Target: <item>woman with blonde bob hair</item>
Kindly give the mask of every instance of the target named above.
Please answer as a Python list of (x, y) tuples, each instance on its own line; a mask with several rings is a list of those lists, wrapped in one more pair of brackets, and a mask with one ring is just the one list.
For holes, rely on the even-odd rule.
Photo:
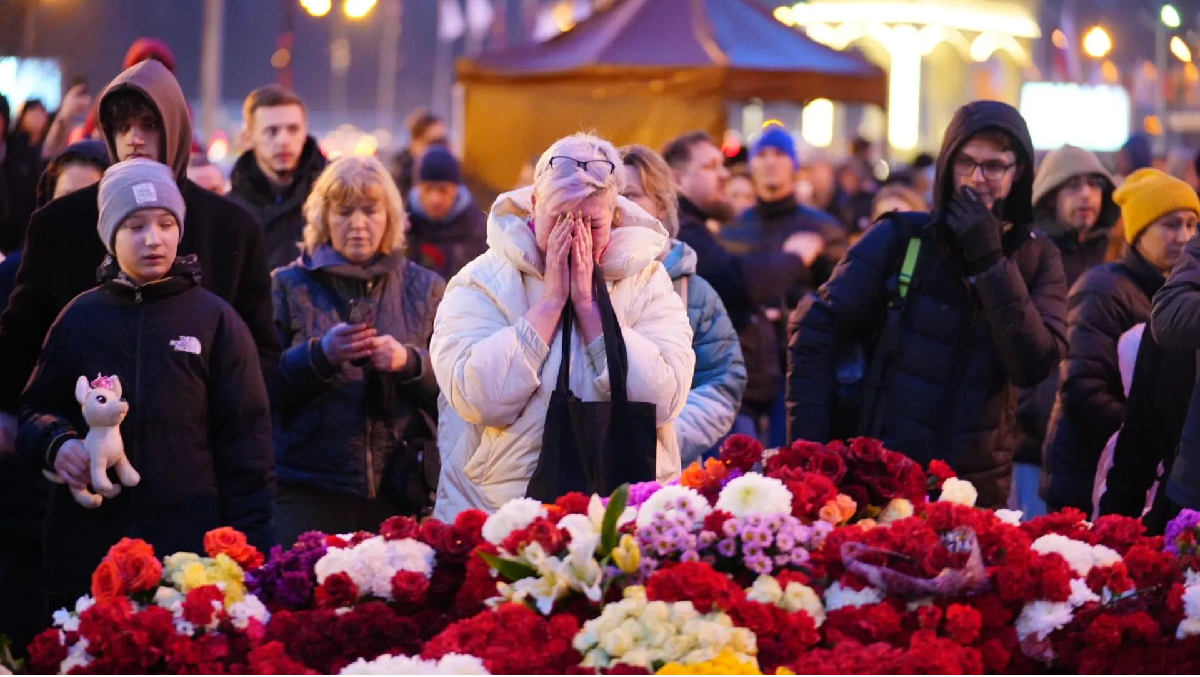
[(629, 402), (652, 403), (657, 427), (656, 477), (665, 481), (680, 473), (680, 453), (672, 423), (685, 405), (695, 362), (687, 313), (658, 257), (669, 239), (660, 222), (621, 195), (625, 177), (620, 156), (610, 142), (585, 133), (558, 139), (536, 162), (533, 186), (499, 196), (488, 219), (488, 251), (461, 270), (450, 282), (434, 330), (430, 351), (443, 398), (439, 428), (442, 467), (434, 516), (448, 521), (467, 508), (493, 511), (509, 500), (525, 496), (540, 458), (550, 402), (563, 353), (562, 317), (569, 306), (575, 326), (570, 335), (569, 390), (581, 402), (597, 402), (612, 399), (604, 334), (593, 286), (593, 269), (600, 269), (625, 344), (628, 366), (626, 383)]
[(435, 430), (437, 387), (428, 353), (435, 313), (446, 287), (442, 278), (406, 259), (401, 248), (406, 214), (398, 190), (381, 163), (375, 157), (343, 157), (329, 164), (317, 180), (304, 208), (306, 223), (300, 259), (272, 273), (276, 333), (284, 354), (269, 387), (276, 424), (274, 432), (279, 490), (275, 515), (281, 543), (289, 547), (300, 533), (312, 530), (337, 533), (376, 529), (382, 520), (397, 514), (418, 514), (432, 507), (432, 483), (425, 481), (424, 460), (436, 461)]
[[(631, 145), (620, 148), (626, 176), (624, 195), (662, 223), (671, 235), (666, 249), (659, 257), (686, 306), (693, 337), (692, 347), (695, 353), (696, 365), (685, 407), (675, 422), (675, 430), (681, 452), (682, 465), (686, 467), (714, 449), (734, 427), (747, 381), (747, 374), (738, 336), (721, 299), (709, 283), (697, 275), (697, 254), (687, 245), (677, 239), (679, 228), (676, 193), (670, 168), (659, 154), (644, 145)], [(748, 425), (734, 432), (753, 432), (753, 428)]]

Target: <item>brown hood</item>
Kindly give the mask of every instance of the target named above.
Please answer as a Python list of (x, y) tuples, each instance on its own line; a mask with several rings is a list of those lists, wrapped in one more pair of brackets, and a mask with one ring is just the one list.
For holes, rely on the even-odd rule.
[[(148, 99), (157, 110), (162, 124), (164, 138), (163, 151), (165, 155), (162, 159), (174, 172), (178, 181), (182, 182), (185, 178), (191, 151), (193, 134), (192, 125), (186, 99), (174, 75), (160, 61), (148, 60), (134, 65), (120, 74), (105, 88), (100, 97), (100, 110), (104, 110), (104, 99), (119, 91), (131, 89), (140, 93)], [(104, 132), (104, 126), (101, 121), (100, 127), (110, 154), (114, 161), (119, 158), (113, 143)]]

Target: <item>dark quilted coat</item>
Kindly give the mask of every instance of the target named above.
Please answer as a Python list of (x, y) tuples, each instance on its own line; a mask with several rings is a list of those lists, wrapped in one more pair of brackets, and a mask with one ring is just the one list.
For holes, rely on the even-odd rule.
[[(374, 498), (378, 493), (384, 464), (401, 443), (415, 434), (432, 441), (434, 431), (424, 430), (425, 413), (436, 422), (438, 389), (427, 352), (436, 311), (445, 290), (445, 282), (434, 273), (415, 264), (396, 252), (366, 267), (352, 266), (327, 246), (273, 273), (273, 293), (276, 331), (284, 352), (279, 369), (269, 384), (276, 419), (275, 444), (279, 482), (304, 485), (328, 491)], [(335, 325), (348, 319), (349, 299), (368, 296), (379, 301), (377, 328), (380, 335), (391, 335), (409, 349), (408, 366), (400, 372), (384, 374), (350, 364), (334, 367), (320, 349), (320, 338)]]
[(1126, 399), (1119, 368), (1117, 348), (1121, 335), (1132, 327), (1149, 319), (1153, 295), (1166, 279), (1131, 248), (1122, 261), (1106, 264), (1085, 273), (1071, 290), (1068, 300), (1068, 350), (1060, 368), (1060, 383), (1047, 434), (1044, 482), (1048, 504), (1054, 508), (1075, 507), (1091, 514), (1092, 494), (1097, 465), (1107, 441), (1124, 423)]
[[(939, 209), (920, 232), (924, 244), (900, 327), (897, 353), (884, 370), (882, 392), (870, 422), (887, 446), (924, 463), (940, 457), (978, 488), (981, 507), (1002, 507), (1008, 498), (1013, 457), (1017, 388), (1037, 385), (1052, 371), (1065, 351), (1065, 282), (1058, 249), (1031, 229), (1032, 145), (1025, 124), (1014, 108), (995, 102), (979, 101), (960, 108), (947, 131), (937, 167), (935, 202)], [(898, 223), (888, 219), (869, 231), (837, 266), (830, 280), (798, 306), (790, 321), (788, 404), (789, 439), (826, 440), (829, 436), (839, 350), (845, 345), (877, 335), (884, 316), (885, 286), (895, 277), (908, 242)], [(949, 167), (956, 152), (974, 133), (996, 127), (1012, 137), (1025, 170), (1018, 175), (1003, 208), (1007, 227), (1003, 238), (1004, 258), (990, 269), (976, 273), (968, 269), (939, 213), (947, 202), (953, 182)]]

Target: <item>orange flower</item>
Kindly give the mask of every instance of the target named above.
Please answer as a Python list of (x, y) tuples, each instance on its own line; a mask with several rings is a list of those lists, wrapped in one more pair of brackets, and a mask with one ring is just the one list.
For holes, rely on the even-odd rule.
[(845, 494), (839, 494), (835, 499), (828, 502), (820, 509), (818, 515), (820, 519), (834, 525), (839, 525), (847, 522), (855, 516), (857, 509), (857, 505), (855, 501)]
[(712, 481), (719, 482), (724, 479), (728, 474), (728, 468), (723, 462), (716, 458), (710, 458), (705, 463), (705, 469)]
[(147, 542), (137, 539), (124, 538), (111, 548), (106, 558), (114, 563), (129, 593), (155, 590), (162, 578), (162, 565), (155, 555), (153, 548)]
[(254, 569), (262, 566), (264, 559), (263, 555), (255, 548), (248, 544), (245, 535), (231, 527), (222, 527), (208, 532), (204, 539), (204, 546), (207, 554), (211, 557), (215, 557), (220, 554), (226, 554), (244, 569)]
[(93, 573), (91, 590), (93, 596), (98, 603), (111, 602), (125, 595), (126, 591), (123, 578), (113, 559), (105, 558)]
[(680, 482), (682, 486), (698, 490), (704, 487), (709, 480), (709, 475), (698, 461), (688, 466), (682, 473)]

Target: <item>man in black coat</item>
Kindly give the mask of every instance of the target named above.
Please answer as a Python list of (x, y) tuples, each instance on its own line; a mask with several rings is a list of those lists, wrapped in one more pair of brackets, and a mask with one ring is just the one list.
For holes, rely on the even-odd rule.
[(673, 140), (664, 147), (662, 157), (671, 166), (679, 197), (679, 239), (692, 248), (697, 254), (697, 273), (717, 291), (739, 336), (748, 371), (757, 370), (760, 375), (753, 387), (748, 386), (743, 396), (742, 411), (734, 431), (755, 434), (759, 417), (769, 414), (778, 396), (782, 373), (777, 359), (779, 344), (771, 321), (763, 311), (763, 305), (779, 300), (781, 290), (785, 290), (806, 274), (805, 256), (815, 257), (818, 252), (809, 240), (793, 240), (791, 250), (768, 250), (734, 254), (725, 249), (709, 229), (708, 222), (727, 223), (734, 217), (724, 189), (731, 175), (724, 165), (724, 157), (716, 143), (705, 132), (693, 132)]
[[(270, 286), (261, 231), (250, 214), (230, 201), (205, 190), (185, 178), (192, 140), (192, 129), (185, 98), (174, 76), (161, 63), (152, 60), (139, 63), (116, 77), (100, 97), (100, 123), (113, 158), (148, 157), (170, 166), (176, 175), (189, 214), (179, 253), (198, 255), (203, 274), (202, 285), (231, 304), (251, 329), (265, 376), (273, 372), (280, 354), (274, 338)], [(0, 446), (14, 432), (20, 395), (39, 356), (44, 338), (55, 317), (75, 296), (96, 286), (96, 271), (105, 258), (105, 248), (96, 235), (98, 216), (96, 185), (53, 201), (32, 215), (16, 287), (0, 320), (0, 421)]]
[(258, 219), (264, 235), (268, 268), (273, 271), (298, 259), (305, 221), (303, 209), (313, 184), (326, 166), (326, 161), (315, 139), (308, 135), (306, 107), (298, 95), (283, 86), (272, 84), (253, 90), (245, 100), (243, 138), (249, 149), (240, 156), (232, 170), (230, 198), (245, 208)]
[(408, 257), (418, 264), (435, 272), (445, 280), (449, 280), (462, 268), (487, 250), (487, 214), (475, 201), (469, 189), (462, 182), (460, 163), (445, 146), (433, 146), (419, 160), (416, 173), (418, 181), (405, 200), (410, 226), (406, 239)]
[(1118, 356), (1118, 343), (1125, 332), (1150, 318), (1152, 297), (1163, 286), (1167, 275), (1182, 256), (1185, 243), (1196, 235), (1200, 201), (1191, 186), (1158, 170), (1147, 168), (1130, 175), (1114, 195), (1122, 211), (1126, 240), (1130, 246), (1123, 259), (1085, 272), (1068, 296), (1068, 350), (1060, 369), (1061, 381), (1047, 433), (1044, 486), (1047, 504), (1053, 511), (1072, 506), (1091, 514), (1097, 464), (1111, 436), (1119, 430), (1125, 419), (1126, 397)]
[[(874, 227), (850, 249), (826, 284), (805, 299), (792, 315), (788, 371), (789, 440), (828, 441), (835, 404), (840, 358), (845, 347), (860, 343), (879, 379), (865, 385), (868, 396), (860, 430), (923, 464), (941, 458), (978, 489), (980, 507), (1003, 507), (1008, 499), (1014, 451), (1015, 388), (1033, 386), (1048, 376), (1065, 351), (1065, 283), (1060, 256), (1054, 245), (1031, 230), (1033, 147), (1025, 121), (1013, 107), (995, 101), (977, 101), (960, 108), (946, 131), (938, 162), (935, 209), (917, 228), (907, 219), (891, 218)], [(900, 269), (913, 237), (920, 243), (914, 273), (903, 301), (896, 292)], [(883, 350), (876, 350), (888, 317), (896, 317)], [(899, 309), (888, 313), (889, 300)]]
[(720, 242), (731, 254), (769, 254), (786, 251), (797, 252), (805, 264), (798, 279), (788, 287), (778, 289), (774, 298), (763, 305), (762, 310), (768, 321), (759, 330), (773, 332), (775, 336), (743, 337), (750, 342), (775, 343), (776, 351), (748, 364), (748, 389), (755, 393), (774, 393), (768, 444), (773, 447), (785, 444), (786, 430), (783, 369), (786, 362), (786, 317), (805, 295), (827, 280), (834, 266), (846, 252), (849, 243), (844, 229), (830, 214), (799, 204), (796, 195), (797, 172), (801, 166), (791, 132), (777, 124), (765, 129), (750, 149), (750, 167), (756, 194), (756, 204), (739, 215), (736, 222), (722, 229), (719, 235)]
[[(1110, 173), (1093, 153), (1069, 144), (1046, 155), (1040, 164), (1033, 185), (1035, 229), (1049, 237), (1060, 251), (1069, 290), (1087, 270), (1105, 263), (1111, 231), (1120, 218), (1120, 212), (1112, 197), (1114, 188)], [(1012, 498), (1009, 508), (1022, 511), (1028, 519), (1046, 513), (1046, 504), (1039, 495), (1042, 479), (1042, 458), (1049, 423), (1059, 383), (1058, 370), (1054, 370), (1048, 378), (1036, 387), (1020, 390), (1018, 406), (1017, 452), (1015, 460)]]

